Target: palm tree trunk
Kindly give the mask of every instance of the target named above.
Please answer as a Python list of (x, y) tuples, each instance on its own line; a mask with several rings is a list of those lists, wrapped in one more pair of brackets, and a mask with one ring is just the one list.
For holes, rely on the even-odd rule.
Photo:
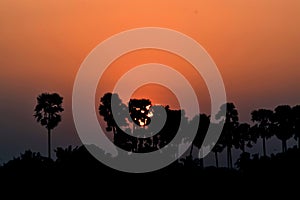
[(228, 168), (232, 168), (233, 167), (232, 162), (232, 158), (231, 147), (227, 147), (227, 164)]
[(266, 155), (266, 139), (267, 138), (263, 137), (263, 152), (264, 158)]
[[(138, 152), (139, 148), (140, 142), (139, 138), (136, 138), (136, 145), (135, 149), (136, 147), (136, 152)], [(132, 133), (135, 138), (135, 134), (137, 129), (137, 124), (136, 126), (135, 122), (133, 122), (133, 129)]]
[(298, 137), (298, 149), (300, 149), (300, 137)]
[(231, 153), (231, 149), (228, 145), (227, 150), (227, 164), (228, 168), (232, 168), (232, 164)]
[(48, 158), (51, 159), (51, 131), (52, 130), (48, 129)]
[(286, 152), (287, 148), (287, 144), (286, 140), (282, 140), (282, 151), (283, 153)]
[(113, 137), (113, 142), (115, 145), (119, 145), (118, 142), (119, 142), (117, 136), (116, 135), (116, 131), (114, 127), (112, 127)]
[(231, 148), (229, 149), (230, 163), (230, 168), (233, 168), (232, 159), (232, 155)]
[(215, 153), (215, 157), (216, 167), (219, 168), (218, 157), (218, 152), (217, 151), (213, 152)]
[(229, 151), (227, 146), (227, 166), (229, 169)]
[(285, 153), (287, 150), (287, 140), (285, 140), (284, 144), (285, 148)]
[(200, 167), (203, 168), (204, 168), (204, 163), (203, 150), (201, 149), (200, 148), (198, 156), (200, 157), (199, 163), (200, 161)]
[(194, 146), (193, 143), (194, 142), (192, 142), (190, 150), (190, 155), (189, 153), (190, 157), (192, 157), (193, 147)]

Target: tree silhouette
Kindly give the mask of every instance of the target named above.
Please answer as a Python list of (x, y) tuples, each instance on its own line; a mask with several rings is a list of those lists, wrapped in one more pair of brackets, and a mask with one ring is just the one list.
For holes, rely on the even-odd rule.
[[(153, 113), (150, 110), (150, 109), (152, 105), (151, 101), (148, 99), (130, 99), (129, 104), (128, 102), (129, 113), (130, 115), (129, 122), (133, 122), (133, 136), (139, 132), (142, 134), (146, 132), (145, 127), (150, 124)], [(150, 151), (151, 147), (153, 147), (153, 137), (145, 139), (141, 138), (133, 138), (131, 139), (135, 141), (132, 143), (136, 143), (136, 148), (135, 146), (136, 151), (142, 151), (142, 152), (146, 151)]]
[[(218, 154), (222, 152), (226, 146), (224, 140), (223, 142), (224, 138), (225, 137), (221, 137), (223, 136), (221, 135), (216, 142), (213, 147), (211, 151), (214, 153), (215, 161), (215, 165), (218, 169), (219, 166), (219, 163)], [(221, 122), (219, 123), (211, 123), (210, 125), (213, 132), (223, 123)]]
[[(217, 142), (214, 146), (212, 150), (213, 154), (214, 152), (215, 160), (215, 164), (218, 169), (219, 165), (218, 153), (221, 153), (224, 149), (225, 145), (220, 142)], [(219, 139), (218, 141), (220, 141)]]
[[(182, 133), (182, 131), (184, 131), (188, 129), (188, 119), (185, 115), (185, 114), (184, 110), (171, 110), (168, 105), (164, 108), (166, 109), (167, 117), (164, 127), (162, 129), (159, 134), (160, 138), (160, 147), (164, 147), (164, 146), (169, 144), (172, 139), (176, 136), (176, 134)], [(174, 152), (176, 151), (175, 149), (179, 147), (179, 144), (177, 143), (172, 143), (171, 145)], [(177, 151), (178, 153), (178, 148)]]
[[(232, 160), (232, 151), (231, 151), (234, 144), (234, 140), (235, 132), (239, 124), (238, 120), (239, 120), (238, 116), (238, 112), (234, 104), (232, 103), (226, 103), (226, 113), (226, 117), (223, 129), (220, 138), (221, 136), (221, 140), (223, 143), (225, 147), (226, 145), (227, 151), (227, 160), (228, 168), (232, 168), (233, 167)], [(222, 105), (220, 109), (224, 111), (225, 109), (225, 104), (223, 105)], [(216, 117), (217, 119), (220, 118), (220, 114), (217, 114)]]
[[(210, 117), (205, 114), (199, 114), (192, 119), (190, 123), (190, 124), (193, 128), (195, 126), (191, 123), (195, 123), (198, 121), (199, 123), (196, 135), (193, 141), (192, 142), (190, 149), (190, 155), (188, 155), (192, 158), (193, 147), (196, 146), (199, 150), (201, 147), (208, 130), (208, 128), (210, 124)], [(203, 166), (203, 158), (201, 158), (200, 161), (200, 166)]]
[(252, 147), (252, 141), (250, 135), (250, 125), (246, 123), (241, 123), (243, 124), (239, 124), (236, 131), (235, 130), (234, 138), (234, 142), (233, 142), (236, 149), (240, 149), (242, 152), (243, 154), (245, 151), (245, 146), (250, 147)]
[[(161, 140), (160, 136), (162, 132), (157, 130), (155, 126), (151, 127), (150, 125), (147, 130), (150, 134), (151, 136), (152, 134), (151, 141), (151, 146), (154, 150), (157, 149), (161, 148)], [(162, 115), (161, 110), (165, 110), (165, 107), (161, 105), (152, 105), (150, 110), (148, 112), (148, 116), (152, 122), (157, 121), (161, 121), (162, 117)], [(163, 125), (163, 122), (160, 123)], [(159, 131), (158, 132), (158, 133), (155, 132)]]
[(55, 93), (50, 94), (48, 93), (41, 93), (37, 98), (37, 104), (34, 110), (35, 113), (34, 116), (36, 118), (37, 122), (40, 122), (42, 126), (46, 126), (45, 127), (48, 131), (48, 158), (51, 158), (51, 130), (55, 128), (59, 123), (61, 119), (60, 113), (65, 110), (62, 108), (63, 98), (59, 94)]
[(298, 147), (300, 150), (300, 105), (297, 105), (292, 108), (292, 117), (294, 129), (294, 137), (298, 142)]
[(253, 145), (257, 143), (258, 138), (260, 137), (258, 132), (257, 131), (257, 125), (252, 125), (254, 126), (250, 126), (248, 134), (249, 140), (250, 141), (248, 141), (246, 146), (249, 148), (253, 147)]
[[(232, 186), (230, 181), (241, 184), (243, 180), (256, 179), (263, 177), (266, 181), (271, 177), (279, 178), (286, 177), (300, 177), (300, 147), (299, 129), (300, 119), (300, 104), (293, 107), (286, 105), (277, 106), (274, 111), (263, 109), (256, 110), (251, 113), (254, 126), (238, 122), (238, 112), (232, 102), (221, 106), (221, 110), (226, 108), (226, 119), (218, 123), (210, 123), (210, 116), (199, 114), (189, 121), (185, 114), (184, 110), (171, 110), (168, 106), (164, 107), (159, 105), (151, 106), (151, 101), (146, 99), (135, 99), (130, 101), (128, 106), (130, 113), (125, 114), (127, 107), (116, 94), (107, 93), (101, 99), (101, 103), (99, 107), (99, 112), (107, 123), (107, 131), (114, 131), (114, 143), (125, 150), (137, 153), (145, 153), (158, 150), (164, 154), (164, 146), (172, 147), (172, 155), (178, 160), (165, 168), (152, 173), (144, 173), (140, 179), (133, 182), (138, 183), (154, 176), (154, 181), (173, 175), (179, 175), (195, 177), (202, 180), (211, 179), (212, 174), (227, 181), (227, 185)], [(63, 177), (68, 180), (77, 173), (76, 179), (86, 177), (92, 177), (103, 178), (105, 174), (110, 178), (115, 175), (119, 175), (124, 180), (133, 180), (131, 175), (112, 169), (98, 161), (89, 151), (96, 151), (100, 155), (113, 162), (116, 158), (93, 144), (73, 148), (72, 145), (64, 149), (60, 147), (54, 150), (56, 154), (56, 161), (50, 158), (50, 149), (48, 147), (49, 158), (41, 156), (41, 154), (28, 150), (20, 156), (0, 165), (0, 177), (9, 180), (13, 177), (28, 179), (37, 176), (45, 181), (51, 178), (56, 181)], [(51, 132), (61, 121), (62, 103), (63, 98), (56, 94), (41, 93), (37, 98), (34, 117), (39, 122), (48, 129), (48, 146), (50, 147), (50, 138)], [(203, 159), (192, 158), (193, 147), (201, 148), (209, 126), (211, 133), (220, 126), (225, 122), (221, 135), (212, 150), (215, 155), (216, 167), (203, 167)], [(189, 155), (184, 158), (178, 158), (179, 146), (170, 141), (178, 134), (183, 134), (193, 130), (195, 123), (199, 123), (196, 136), (192, 143)], [(235, 164), (238, 169), (229, 169), (219, 168), (218, 154), (226, 148), (228, 168), (232, 168), (232, 157), (231, 152), (233, 147), (242, 150), (240, 156)], [(282, 152), (275, 155), (272, 153), (270, 157), (266, 156), (266, 141), (274, 134), (282, 143)], [(137, 131), (145, 130), (152, 134), (150, 138), (138, 138), (126, 133), (119, 126), (131, 129), (133, 126), (127, 122), (132, 118), (132, 125), (137, 127)], [(252, 147), (259, 137), (263, 140), (263, 149), (264, 157), (257, 154), (252, 155), (246, 151), (246, 147)], [(157, 122), (164, 114), (168, 115), (161, 130), (156, 133), (156, 129), (150, 126), (146, 127), (151, 122)], [(298, 147), (287, 148), (287, 141), (293, 136), (298, 142)], [(112, 115), (112, 98), (116, 98), (116, 114)], [(178, 144), (186, 143), (190, 138), (184, 136)], [(114, 116), (120, 117), (118, 123), (116, 123)], [(160, 112), (165, 109), (166, 113)], [(138, 150), (136, 144), (140, 145)], [(221, 116), (217, 115), (216, 119)]]
[[(118, 96), (117, 94), (106, 93), (100, 100), (99, 113), (104, 119), (107, 125), (106, 130), (109, 131), (113, 131), (114, 139), (114, 144), (119, 147), (126, 151), (138, 153), (142, 153), (154, 151), (164, 147), (166, 145), (174, 138), (178, 130), (180, 122), (181, 115), (185, 113), (180, 110), (170, 110), (168, 106), (165, 107), (161, 106), (152, 106), (151, 101), (147, 99), (131, 99), (128, 104), (128, 109), (129, 113), (126, 114), (127, 111), (126, 106)], [(141, 135), (148, 133), (152, 134), (152, 129), (146, 126), (151, 122), (151, 118), (160, 118), (160, 109), (165, 109), (167, 116), (165, 123), (160, 131), (154, 135), (146, 138), (141, 137), (137, 137), (134, 135)], [(112, 98), (115, 98), (114, 103), (116, 103), (115, 108), (117, 117), (119, 118), (119, 123), (117, 124), (113, 115), (112, 110)], [(118, 126), (125, 126), (130, 133), (133, 127), (132, 136), (126, 133)], [(131, 127), (127, 122), (133, 122)], [(176, 144), (171, 144), (172, 148), (176, 146)]]
[(263, 155), (266, 156), (266, 140), (272, 137), (273, 135), (272, 124), (273, 126), (272, 119), (273, 115), (273, 111), (265, 109), (258, 109), (260, 110), (255, 110), (251, 113), (252, 117), (251, 120), (256, 123), (253, 128), (254, 129), (256, 129), (256, 131), (262, 139), (263, 143)]
[(291, 138), (293, 134), (293, 129), (292, 114), (292, 110), (290, 106), (288, 105), (280, 105), (275, 108), (275, 112), (273, 116), (273, 120), (275, 127), (275, 134), (278, 139), (281, 140), (282, 144), (282, 152), (286, 152), (287, 148), (287, 140)]
[[(186, 118), (184, 110), (171, 110), (168, 106), (164, 107), (160, 106), (152, 106), (150, 99), (131, 99), (128, 103), (128, 108), (129, 114), (125, 115), (126, 107), (119, 98), (117, 94), (106, 93), (101, 99), (101, 104), (99, 107), (99, 113), (103, 116), (107, 124), (107, 131), (114, 131), (114, 143), (125, 150), (133, 152), (142, 153), (155, 151), (162, 148), (170, 142), (175, 136), (178, 131), (182, 131), (179, 126), (182, 117), (183, 120), (181, 125), (185, 131), (190, 131), (188, 127), (197, 122), (196, 117), (200, 120), (199, 127), (195, 138), (192, 142), (191, 148), (189, 150), (189, 158), (191, 162), (196, 162), (201, 164), (202, 160), (192, 158), (193, 147), (201, 147), (210, 123), (210, 118), (204, 114), (198, 114), (191, 122)], [(240, 149), (243, 155), (248, 155), (246, 151), (246, 147), (251, 148), (260, 136), (263, 142), (262, 147), (264, 158), (267, 154), (266, 147), (266, 142), (275, 132), (278, 139), (282, 140), (282, 145), (283, 151), (287, 151), (286, 142), (293, 134), (298, 140), (299, 124), (299, 116), (298, 112), (300, 107), (296, 107), (292, 109), (288, 106), (279, 106), (275, 109), (275, 113), (270, 110), (262, 109), (254, 110), (251, 114), (254, 125), (250, 127), (248, 123), (239, 123), (238, 112), (233, 103), (227, 103), (219, 108), (223, 111), (226, 107), (226, 117), (223, 129), (218, 141), (214, 146), (212, 150), (215, 155), (216, 167), (219, 167), (218, 153), (222, 152), (225, 147), (227, 151), (227, 162), (228, 168), (233, 168), (232, 148)], [(159, 109), (164, 108), (166, 112), (167, 116), (166, 122), (160, 131), (154, 135), (151, 126), (147, 127), (151, 121), (160, 117), (160, 112), (155, 112), (156, 108)], [(125, 133), (116, 123), (111, 110), (111, 100), (113, 96), (117, 98), (117, 116), (121, 118), (121, 125), (125, 126), (129, 129), (133, 128), (132, 132), (132, 136)], [(138, 138), (133, 135), (146, 133), (147, 131), (152, 136), (145, 138)], [(170, 144), (177, 148), (179, 144)], [(216, 119), (221, 118), (218, 113)], [(127, 122), (132, 122), (132, 125), (128, 125)], [(189, 140), (188, 137), (183, 139)]]
[(119, 129), (112, 112), (112, 105), (111, 103), (113, 98), (114, 98), (116, 105), (114, 105), (116, 109), (116, 114), (119, 120), (120, 126), (126, 126), (128, 125), (126, 119), (126, 106), (119, 97), (118, 94), (106, 93), (100, 100), (99, 113), (104, 119), (107, 125), (106, 130), (107, 132), (113, 131), (114, 141), (115, 144), (119, 143), (123, 143), (122, 139), (121, 138), (123, 137), (117, 137), (119, 136), (117, 132)]

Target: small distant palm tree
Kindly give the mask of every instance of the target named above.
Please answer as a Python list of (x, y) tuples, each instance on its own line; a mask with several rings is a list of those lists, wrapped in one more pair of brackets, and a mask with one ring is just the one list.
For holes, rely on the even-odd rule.
[(219, 168), (219, 164), (218, 153), (221, 153), (224, 149), (224, 145), (220, 143), (216, 143), (213, 148), (212, 151), (214, 153), (215, 159), (215, 164), (217, 168)]
[[(219, 163), (218, 154), (222, 153), (226, 146), (225, 145), (224, 140), (223, 142), (224, 138), (223, 136), (222, 138), (222, 134), (218, 139), (214, 145), (212, 149), (213, 154), (214, 152), (215, 160), (215, 165), (218, 169), (219, 166)], [(210, 128), (212, 129), (212, 133), (216, 132), (219, 126), (220, 127), (222, 124), (222, 122), (218, 123), (211, 123), (210, 126), (211, 126)]]
[(247, 144), (247, 148), (248, 147), (252, 145), (251, 142), (252, 142), (250, 138), (250, 125), (246, 123), (243, 123), (239, 124), (236, 131), (235, 130), (234, 138), (234, 142), (233, 142), (236, 149), (239, 149), (243, 152), (241, 153), (245, 153), (245, 148)]
[(59, 123), (61, 119), (60, 113), (65, 110), (62, 107), (63, 97), (56, 93), (51, 94), (47, 93), (41, 93), (37, 98), (37, 104), (34, 110), (35, 113), (34, 116), (38, 122), (48, 130), (48, 158), (51, 158), (51, 130), (55, 128)]
[[(228, 168), (232, 168), (233, 167), (232, 160), (232, 148), (234, 144), (234, 140), (235, 132), (236, 131), (239, 124), (239, 121), (238, 112), (234, 104), (232, 103), (227, 103), (223, 105), (222, 105), (220, 109), (222, 111), (226, 111), (226, 117), (223, 129), (220, 138), (221, 136), (220, 140), (225, 144), (222, 145), (226, 146), (227, 152), (227, 160)], [(219, 115), (223, 112), (219, 112), (216, 117), (216, 119), (219, 119), (221, 115)]]
[(273, 121), (275, 128), (275, 134), (278, 139), (281, 140), (282, 144), (282, 152), (286, 152), (287, 148), (287, 140), (289, 140), (293, 135), (293, 125), (292, 112), (292, 108), (288, 105), (280, 105), (275, 108), (274, 116), (273, 117)]
[(258, 135), (261, 137), (263, 144), (263, 155), (265, 156), (267, 155), (266, 150), (266, 140), (270, 138), (274, 135), (273, 130), (273, 123), (272, 121), (274, 114), (272, 110), (264, 109), (257, 109), (259, 110), (254, 110), (251, 114), (252, 117), (251, 120), (256, 123), (255, 124), (252, 129), (253, 130), (257, 131)]

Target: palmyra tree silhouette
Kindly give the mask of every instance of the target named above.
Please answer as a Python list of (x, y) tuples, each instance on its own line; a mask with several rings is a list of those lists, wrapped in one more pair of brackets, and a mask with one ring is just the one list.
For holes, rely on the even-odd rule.
[(46, 126), (45, 127), (48, 131), (48, 158), (51, 158), (51, 130), (55, 128), (59, 123), (61, 119), (60, 113), (65, 110), (62, 107), (63, 97), (56, 93), (51, 94), (47, 93), (41, 93), (37, 98), (37, 104), (34, 110), (34, 117), (36, 118), (37, 122), (40, 122), (42, 126)]

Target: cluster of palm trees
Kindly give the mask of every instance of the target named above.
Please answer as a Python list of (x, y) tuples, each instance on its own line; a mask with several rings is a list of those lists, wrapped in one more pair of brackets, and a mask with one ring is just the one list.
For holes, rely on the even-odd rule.
[[(228, 103), (225, 105), (221, 106), (220, 110), (224, 110), (226, 107), (226, 116), (223, 129), (220, 137), (218, 141), (213, 147), (212, 151), (215, 155), (216, 168), (219, 166), (218, 158), (218, 154), (222, 152), (226, 149), (227, 157), (227, 165), (229, 169), (233, 167), (232, 149), (240, 149), (243, 154), (246, 150), (246, 148), (251, 148), (257, 143), (258, 139), (262, 139), (262, 155), (267, 157), (267, 140), (274, 136), (276, 136), (282, 143), (282, 152), (287, 151), (287, 140), (293, 137), (298, 141), (298, 148), (300, 148), (300, 104), (293, 107), (286, 105), (282, 105), (278, 106), (273, 110), (262, 109), (254, 110), (251, 114), (252, 125), (245, 123), (240, 123), (239, 120), (238, 111), (233, 103)], [(210, 117), (205, 114), (200, 114), (190, 121), (184, 122), (190, 125), (191, 124), (199, 121), (199, 126), (197, 134), (191, 145), (189, 157), (193, 156), (192, 155), (194, 145), (195, 147), (200, 148), (207, 132), (210, 123)], [(106, 102), (110, 102), (111, 95), (118, 95), (116, 94), (107, 93), (101, 100), (99, 110), (104, 119), (107, 123), (109, 129), (118, 130), (111, 112), (103, 112), (103, 110), (110, 110), (110, 104), (106, 104)], [(134, 100), (129, 102), (129, 110), (135, 110), (134, 114), (130, 117), (137, 120), (146, 118), (145, 116), (141, 116), (141, 112), (137, 114), (135, 109), (141, 110), (144, 105), (140, 102), (146, 102), (151, 105), (151, 101), (141, 100), (142, 101)], [(176, 125), (176, 121), (168, 121), (171, 123), (166, 123), (168, 128), (162, 130), (158, 136), (165, 134), (171, 135), (171, 139), (174, 135), (174, 132), (179, 130), (171, 127)], [(122, 131), (120, 130), (113, 133), (116, 135), (122, 133)], [(160, 138), (161, 142), (165, 144), (168, 143)], [(168, 118), (172, 116), (172, 112), (169, 112)], [(155, 150), (161, 148), (161, 146), (156, 146)], [(218, 124), (212, 124), (212, 126), (218, 126)], [(121, 107), (127, 106), (124, 103)], [(169, 107), (164, 108), (170, 111)], [(195, 120), (195, 118), (200, 118), (200, 120)], [(129, 126), (125, 122), (124, 126)], [(127, 141), (131, 139), (129, 138), (124, 140)], [(118, 143), (116, 139), (114, 143)], [(181, 111), (174, 111), (174, 113)], [(216, 118), (221, 117), (217, 115)], [(185, 112), (181, 112), (182, 115)]]
[[(138, 153), (155, 151), (162, 148), (169, 143), (176, 134), (181, 117), (181, 112), (179, 111), (170, 110), (168, 106), (165, 107), (161, 106), (153, 106), (149, 99), (131, 99), (128, 103), (128, 109), (126, 109), (127, 105), (124, 104), (117, 94), (106, 93), (100, 100), (99, 113), (103, 118), (107, 125), (106, 129), (108, 132), (113, 131), (113, 141), (115, 145), (127, 151), (134, 152), (138, 152)], [(162, 108), (166, 110), (167, 117), (165, 124), (158, 133), (154, 134), (155, 131), (150, 127), (146, 126), (150, 124), (151, 120), (160, 119), (160, 111)], [(116, 103), (115, 108), (115, 112), (113, 115), (111, 104), (113, 98), (115, 98), (114, 102)], [(118, 119), (118, 123), (116, 122), (115, 115)], [(139, 137), (135, 136), (139, 135)]]
[(262, 155), (267, 157), (267, 140), (275, 136), (281, 141), (282, 145), (282, 152), (286, 152), (287, 148), (287, 142), (290, 138), (294, 137), (294, 139), (298, 141), (298, 148), (300, 148), (300, 139), (299, 137), (300, 131), (299, 127), (300, 123), (300, 104), (293, 107), (286, 105), (281, 105), (277, 106), (274, 110), (262, 109), (255, 110), (251, 112), (251, 118), (253, 125), (246, 123), (239, 123), (238, 112), (233, 103), (227, 103), (227, 107), (226, 118), (223, 130), (217, 144), (214, 147), (212, 151), (215, 153), (216, 161), (216, 165), (218, 168), (218, 163), (217, 154), (221, 152), (226, 148), (227, 152), (227, 163), (229, 168), (232, 168), (232, 154), (231, 152), (233, 148), (240, 149), (243, 154), (245, 151), (245, 147), (251, 148), (256, 143), (258, 139), (262, 139)]
[[(160, 117), (155, 112), (156, 107), (152, 105), (150, 100), (144, 99), (139, 100), (137, 99), (130, 100), (127, 107), (118, 96), (117, 94), (107, 93), (100, 100), (99, 113), (103, 118), (107, 125), (106, 129), (108, 132), (112, 131), (114, 136), (113, 142), (118, 146), (128, 151), (137, 152), (148, 152), (157, 150), (162, 148), (169, 143), (179, 130), (179, 124), (183, 117), (187, 127), (193, 123), (199, 122), (199, 127), (195, 138), (192, 142), (189, 156), (192, 157), (193, 147), (195, 146), (200, 149), (211, 121), (210, 117), (205, 114), (200, 114), (190, 121), (184, 116), (184, 111), (180, 110), (171, 110), (168, 106), (163, 107), (167, 112), (167, 119), (163, 128), (156, 134), (147, 138), (138, 138), (134, 137), (134, 133), (147, 130), (151, 132), (151, 129), (147, 129), (147, 126), (154, 117)], [(226, 116), (223, 129), (219, 139), (212, 149), (215, 156), (216, 167), (219, 167), (218, 157), (219, 153), (226, 149), (227, 155), (227, 162), (228, 168), (233, 168), (232, 149), (240, 149), (243, 154), (247, 148), (251, 148), (260, 138), (262, 141), (262, 155), (267, 157), (267, 140), (275, 135), (282, 143), (282, 152), (287, 151), (287, 141), (293, 137), (298, 141), (298, 148), (300, 148), (300, 104), (293, 107), (286, 105), (277, 106), (274, 110), (262, 109), (254, 110), (251, 114), (252, 125), (245, 123), (239, 123), (238, 111), (233, 103), (228, 103), (220, 107), (220, 111), (226, 109)], [(37, 103), (34, 116), (48, 131), (48, 157), (51, 158), (51, 145), (50, 140), (51, 130), (55, 128), (61, 120), (60, 114), (63, 110), (62, 105), (63, 98), (56, 93), (51, 94), (47, 93), (43, 93), (37, 97)], [(112, 98), (116, 98), (116, 113), (119, 119), (118, 124), (115, 121), (111, 106)], [(125, 134), (121, 127), (128, 129), (132, 129), (132, 136)], [(126, 113), (129, 109), (130, 119)], [(219, 125), (211, 123), (213, 127)], [(200, 121), (195, 119), (200, 117)], [(216, 118), (220, 117), (217, 114)]]

